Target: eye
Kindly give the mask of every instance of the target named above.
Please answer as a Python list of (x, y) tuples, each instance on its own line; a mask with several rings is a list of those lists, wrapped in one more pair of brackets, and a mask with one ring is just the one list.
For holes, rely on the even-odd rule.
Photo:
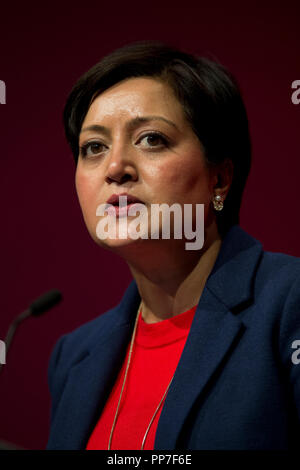
[(157, 132), (150, 132), (152, 133), (148, 133), (140, 138), (138, 142), (146, 142), (145, 148), (156, 148), (167, 147), (169, 143), (168, 142), (167, 138), (165, 137), (161, 134)]
[(87, 142), (87, 143), (80, 146), (80, 154), (83, 158), (87, 156), (92, 156), (97, 155), (103, 151), (104, 144), (103, 144), (100, 142), (92, 141), (94, 142)]

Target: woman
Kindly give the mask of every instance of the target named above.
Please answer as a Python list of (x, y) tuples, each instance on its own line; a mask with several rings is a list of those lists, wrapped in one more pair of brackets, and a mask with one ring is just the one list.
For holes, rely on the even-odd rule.
[[(79, 79), (68, 97), (64, 112), (65, 132), (76, 162), (76, 189), (88, 231), (97, 244), (118, 254), (127, 262), (134, 278), (119, 305), (59, 339), (52, 353), (49, 365), (49, 384), (52, 397), (51, 428), (47, 449), (288, 449), (297, 446), (300, 438), (300, 371), (296, 347), (300, 338), (300, 259), (287, 255), (264, 252), (260, 243), (239, 227), (239, 211), (243, 190), (249, 173), (251, 153), (247, 116), (238, 87), (233, 78), (222, 66), (203, 58), (197, 58), (157, 42), (139, 42), (122, 48), (107, 56)], [(198, 205), (203, 205), (204, 241), (199, 249), (186, 249), (187, 236), (175, 237), (173, 227), (169, 238), (163, 238), (163, 221), (151, 218), (153, 204), (192, 206), (190, 221), (195, 229)], [(132, 204), (124, 208), (115, 207), (126, 194), (126, 203), (137, 203), (146, 210), (140, 233), (148, 236), (157, 222), (159, 237), (143, 236), (133, 238), (126, 222), (132, 222), (137, 217), (128, 211)], [(120, 231), (116, 236), (99, 237), (99, 206), (113, 203), (108, 212)]]

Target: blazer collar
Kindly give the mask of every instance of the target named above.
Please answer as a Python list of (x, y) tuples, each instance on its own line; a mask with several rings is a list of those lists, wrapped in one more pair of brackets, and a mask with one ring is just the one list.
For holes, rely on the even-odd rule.
[[(223, 241), (216, 262), (203, 290), (187, 340), (161, 413), (156, 434), (155, 449), (175, 449), (184, 428), (184, 424), (195, 401), (204, 390), (206, 385), (230, 348), (243, 332), (245, 327), (236, 314), (252, 300), (253, 280), (262, 251), (262, 245), (237, 225), (230, 229)], [(56, 412), (49, 440), (48, 447), (62, 449), (84, 449), (90, 434), (95, 426), (122, 364), (131, 335), (137, 310), (141, 299), (134, 279), (128, 287), (121, 301), (111, 312), (110, 326), (105, 334), (101, 331), (96, 330), (85, 354), (75, 361), (70, 370), (63, 393)]]
[(207, 281), (206, 286), (219, 300), (236, 313), (239, 306), (250, 301), (253, 296), (253, 281), (258, 264), (263, 251), (262, 244), (236, 224), (228, 232), (222, 243), (221, 248), (213, 269)]
[(200, 400), (211, 381), (216, 380), (218, 367), (224, 367), (229, 356), (229, 351), (236, 346), (246, 328), (238, 314), (253, 301), (255, 273), (263, 251), (261, 243), (249, 235), (238, 226), (233, 226), (224, 239), (216, 262), (203, 291), (191, 327), (189, 334), (161, 413), (157, 429), (154, 448), (160, 450), (184, 448), (186, 436), (189, 430), (184, 425), (189, 422), (188, 417), (192, 415), (192, 410), (196, 400)]

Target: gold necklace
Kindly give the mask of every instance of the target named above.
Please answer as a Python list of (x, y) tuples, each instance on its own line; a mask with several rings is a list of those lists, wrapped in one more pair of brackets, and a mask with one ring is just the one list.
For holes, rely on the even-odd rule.
[[(136, 318), (133, 332), (131, 340), (129, 352), (126, 368), (122, 386), (120, 395), (114, 419), (111, 430), (110, 435), (108, 446), (108, 450), (111, 450), (111, 444), (113, 433), (116, 423), (121, 400), (127, 377), (127, 375), (130, 363), (137, 326), (139, 314), (142, 303), (142, 300), (138, 309)], [(174, 375), (173, 375), (154, 413), (151, 419), (144, 435), (142, 443), (141, 450), (143, 450), (146, 438), (156, 415), (165, 397), (173, 379)]]

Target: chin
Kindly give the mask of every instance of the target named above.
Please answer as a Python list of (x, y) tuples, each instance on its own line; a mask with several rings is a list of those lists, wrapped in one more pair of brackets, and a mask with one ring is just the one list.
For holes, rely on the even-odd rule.
[(97, 239), (97, 244), (106, 250), (113, 252), (122, 258), (126, 258), (131, 253), (139, 253), (142, 246), (144, 247), (143, 243), (147, 242), (147, 240), (137, 239), (139, 240), (134, 240), (129, 238), (125, 239), (111, 239), (107, 238), (106, 240), (101, 240)]
[(134, 222), (134, 220), (124, 221), (126, 220), (119, 219), (116, 223), (111, 225), (107, 224), (104, 220), (99, 222), (95, 228), (92, 235), (95, 241), (99, 244), (103, 246), (116, 247), (125, 246), (129, 244), (132, 244), (143, 241), (152, 235), (149, 235), (148, 224), (140, 221)]

